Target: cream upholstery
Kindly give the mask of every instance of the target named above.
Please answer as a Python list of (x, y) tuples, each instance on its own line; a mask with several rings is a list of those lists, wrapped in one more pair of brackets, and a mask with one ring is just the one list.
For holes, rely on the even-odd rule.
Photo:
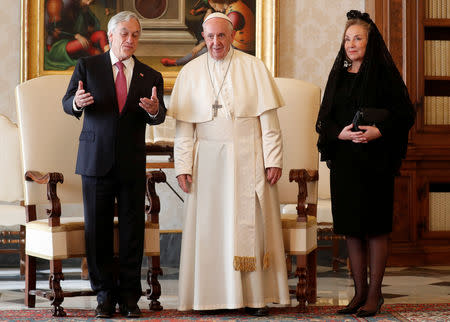
[[(292, 188), (293, 183), (289, 183), (289, 169), (296, 169), (301, 168), (318, 170), (318, 154), (316, 145), (317, 139), (317, 135), (315, 131), (315, 126), (320, 100), (320, 87), (304, 81), (285, 78), (276, 78), (276, 82), (286, 104), (286, 107), (278, 109), (278, 116), (280, 121), (283, 137), (283, 174), (278, 184), (280, 204), (290, 204), (297, 203), (297, 191)], [(308, 193), (307, 202), (311, 202), (316, 203), (317, 197), (317, 183), (308, 183)]]
[(2, 183), (0, 186), (0, 201), (8, 202), (19, 201), (23, 200), (23, 184), (20, 160), (19, 135), (17, 126), (6, 117), (4, 115), (0, 115), (0, 147), (1, 151), (0, 158), (0, 176)]
[[(284, 144), (284, 154), (285, 158), (284, 173), (280, 183), (280, 200), (283, 205), (282, 210), (282, 218), (285, 223), (290, 214), (296, 214), (296, 193), (287, 182), (288, 170), (292, 168), (299, 168), (292, 159), (298, 160), (296, 164), (301, 164), (300, 168), (318, 169), (319, 173), (319, 178), (318, 182), (308, 183), (308, 192), (307, 203), (317, 204), (317, 225), (315, 226), (317, 239), (332, 240), (333, 264), (333, 269), (337, 271), (339, 259), (339, 247), (338, 242), (342, 237), (332, 234), (332, 225), (333, 222), (331, 208), (331, 200), (329, 180), (329, 170), (324, 162), (319, 162), (319, 156), (316, 145), (317, 139), (317, 135), (315, 129), (315, 124), (320, 103), (320, 91), (317, 87), (314, 94), (314, 85), (308, 84), (310, 86), (303, 86), (303, 90), (290, 90), (294, 95), (290, 99), (285, 97), (287, 105), (292, 104), (302, 104), (302, 106), (314, 106), (303, 116), (299, 116), (297, 121), (290, 119), (290, 115), (283, 107), (279, 111), (280, 121), (282, 125)], [(290, 86), (296, 86), (294, 82), (290, 85), (277, 80), (280, 90), (283, 91)], [(304, 82), (296, 81), (300, 89)], [(285, 244), (293, 245), (292, 241), (285, 240)], [(304, 92), (309, 90), (313, 91), (309, 95)], [(291, 231), (288, 236), (294, 238)], [(295, 236), (296, 240), (300, 239), (300, 236)], [(305, 130), (305, 134), (298, 132)], [(301, 108), (296, 111), (301, 113)], [(321, 246), (326, 249), (329, 246)]]
[[(24, 236), (23, 232), (25, 223), (25, 208), (17, 203), (23, 200), (23, 177), (21, 173), (19, 139), (18, 127), (5, 116), (0, 115), (0, 182), (0, 244), (14, 244), (20, 247), (14, 247), (20, 255), (20, 271), (22, 276), (24, 273), (24, 244), (23, 240)], [(0, 253), (17, 252), (9, 248), (5, 249), (1, 249)]]
[[(283, 225), (285, 226), (288, 219), (293, 217), (285, 216), (289, 214), (297, 214), (296, 210), (298, 191), (295, 183), (289, 183), (289, 169), (305, 169), (318, 170), (318, 154), (316, 146), (317, 136), (315, 129), (315, 122), (317, 115), (320, 102), (320, 88), (315, 85), (299, 80), (283, 78), (276, 78), (276, 82), (286, 104), (286, 106), (278, 110), (278, 114), (283, 136), (283, 174), (278, 184), (280, 204), (295, 204), (291, 212), (282, 214)], [(297, 235), (304, 233), (300, 229), (295, 232), (284, 229), (284, 238), (286, 251), (294, 254), (298, 254), (307, 250), (309, 251), (317, 247), (316, 231), (316, 226), (311, 224), (311, 218), (309, 221), (310, 225), (306, 228), (309, 235), (314, 235), (314, 238), (309, 238), (305, 239), (311, 244), (303, 245), (287, 239), (301, 240), (303, 238)], [(307, 203), (317, 204), (317, 182), (307, 182), (308, 190)], [(290, 245), (289, 249), (286, 245)]]
[[(78, 137), (81, 130), (82, 123), (64, 113), (61, 102), (70, 80), (70, 75), (53, 75), (33, 79), (16, 86), (16, 100), (21, 146), (22, 173), (29, 171), (38, 171), (44, 174), (48, 172), (58, 172), (63, 174), (65, 183), (57, 185), (57, 193), (62, 205), (72, 204), (74, 209), (72, 219), (62, 220), (60, 229), (65, 230), (67, 225), (75, 224), (83, 225), (81, 178), (75, 174), (75, 167), (78, 145)], [(49, 202), (47, 198), (47, 185), (25, 181), (24, 198), (25, 205), (37, 205), (38, 218), (46, 218), (47, 216), (43, 210), (49, 207)], [(51, 241), (44, 242), (41, 235), (32, 232), (36, 226), (31, 222), (27, 227), (26, 253), (38, 257), (49, 258), (47, 253), (52, 249), (45, 249), (44, 244), (51, 245)], [(77, 253), (69, 253), (73, 246), (59, 244), (60, 248), (70, 251), (64, 254), (59, 253), (55, 258), (60, 259), (81, 256)], [(42, 245), (42, 253), (30, 250), (31, 246), (35, 248), (37, 244)], [(63, 208), (61, 215), (63, 218), (67, 216)], [(66, 239), (59, 239), (58, 242), (67, 241)], [(73, 240), (80, 243), (79, 239)]]
[[(27, 243), (27, 254), (37, 257), (52, 260), (65, 259), (71, 257), (85, 257), (84, 225), (82, 217), (71, 217), (69, 218), (61, 218), (61, 225), (56, 227), (49, 227), (47, 220), (38, 220), (31, 222), (27, 225), (27, 240), (34, 241)], [(146, 222), (145, 233), (144, 254), (147, 256), (155, 256), (159, 254), (159, 225)], [(115, 231), (114, 250), (117, 255), (119, 246), (118, 229), (118, 221), (115, 219)]]
[(3, 182), (0, 185), (0, 222), (1, 230), (18, 230), (18, 225), (25, 225), (25, 210), (23, 206), (17, 205), (17, 202), (23, 200), (23, 177), (21, 173), (19, 139), (19, 134), (17, 126), (4, 116), (0, 114), (0, 148), (1, 152), (0, 157), (0, 180)]
[[(283, 237), (286, 254), (297, 256), (297, 265), (296, 274), (299, 278), (296, 291), (297, 298), (300, 310), (305, 310), (305, 303), (315, 303), (317, 294), (316, 281), (317, 224), (314, 210), (317, 203), (318, 189), (317, 181), (307, 181), (307, 194), (305, 202), (311, 211), (305, 222), (297, 222), (298, 217), (296, 208), (298, 200), (299, 189), (297, 182), (289, 182), (290, 170), (295, 169), (304, 169), (317, 174), (318, 166), (318, 152), (316, 146), (317, 136), (315, 130), (315, 123), (320, 102), (320, 88), (304, 81), (284, 78), (275, 78), (276, 83), (287, 106), (280, 108), (278, 112), (283, 138), (283, 174), (278, 184), (280, 204), (294, 204), (292, 211), (285, 211), (289, 208), (283, 209), (282, 218)], [(290, 256), (288, 256), (288, 270), (291, 271)]]
[[(62, 98), (65, 94), (71, 75), (53, 75), (32, 79), (19, 85), (16, 89), (16, 99), (22, 150), (22, 173), (31, 170), (43, 172), (59, 172), (64, 174), (64, 184), (58, 186), (58, 195), (62, 203), (82, 203), (81, 177), (75, 174), (75, 165), (78, 147), (78, 138), (81, 131), (82, 121), (69, 116), (62, 109)], [(46, 185), (37, 185), (27, 181), (25, 185), (24, 204), (47, 204)]]
[(319, 172), (318, 195), (318, 200), (317, 219), (318, 223), (328, 223), (332, 224), (333, 220), (331, 210), (331, 203), (330, 184), (329, 180), (330, 174), (329, 170), (325, 162), (320, 162), (319, 167)]
[(25, 225), (25, 209), (23, 206), (12, 204), (0, 204), (0, 224), (1, 230), (10, 231), (14, 231), (18, 230), (19, 225)]

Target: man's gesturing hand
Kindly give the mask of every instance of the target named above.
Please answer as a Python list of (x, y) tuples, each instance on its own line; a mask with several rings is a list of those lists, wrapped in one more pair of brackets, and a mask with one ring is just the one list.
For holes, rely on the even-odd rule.
[(85, 107), (94, 103), (94, 99), (90, 93), (85, 93), (85, 91), (83, 88), (83, 82), (80, 80), (78, 83), (78, 88), (75, 94), (74, 101), (75, 99), (75, 104), (77, 108), (82, 109)]
[(157, 114), (157, 113), (159, 109), (159, 100), (158, 100), (156, 87), (154, 86), (152, 89), (152, 95), (150, 99), (146, 98), (147, 97), (141, 98), (140, 99), (139, 107), (140, 106), (150, 114), (153, 115)]

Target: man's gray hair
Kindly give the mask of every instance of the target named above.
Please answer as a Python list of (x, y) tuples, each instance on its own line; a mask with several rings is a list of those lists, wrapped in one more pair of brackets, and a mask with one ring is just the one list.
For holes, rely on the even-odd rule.
[(139, 25), (140, 31), (141, 32), (142, 32), (142, 28), (140, 23), (139, 18), (134, 12), (128, 11), (122, 11), (113, 16), (109, 21), (107, 26), (108, 30), (107, 32), (108, 36), (113, 33), (115, 29), (118, 24), (125, 21), (129, 21), (132, 19), (136, 19)]

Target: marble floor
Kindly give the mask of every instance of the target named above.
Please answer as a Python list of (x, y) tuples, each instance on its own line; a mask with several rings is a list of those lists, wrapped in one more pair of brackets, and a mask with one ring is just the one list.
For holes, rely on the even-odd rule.
[[(429, 267), (401, 268), (387, 268), (383, 284), (383, 292), (386, 303), (450, 303), (450, 266), (431, 266)], [(335, 273), (328, 267), (318, 266), (318, 299), (316, 305), (346, 305), (353, 295), (353, 282), (346, 269), (342, 269)], [(24, 281), (20, 279), (18, 269), (0, 269), (0, 309), (24, 309), (23, 298)], [(177, 305), (178, 268), (163, 268), (164, 276), (160, 280), (162, 287), (161, 303), (165, 309), (175, 309)], [(89, 282), (80, 279), (80, 269), (79, 268), (65, 269), (66, 280), (62, 282), (63, 289), (89, 289)], [(75, 298), (66, 298), (63, 303), (64, 308), (94, 309), (96, 305), (95, 297), (79, 297)], [(42, 269), (38, 274), (38, 288), (46, 288), (48, 284), (48, 271)], [(37, 298), (36, 307), (49, 308), (49, 302), (42, 298)], [(143, 296), (138, 305), (143, 309), (148, 308), (148, 302)], [(292, 278), (289, 282), (290, 286), (295, 290), (296, 279)], [(293, 296), (291, 304), (296, 305), (296, 301)], [(146, 288), (146, 283), (143, 279), (143, 288)]]

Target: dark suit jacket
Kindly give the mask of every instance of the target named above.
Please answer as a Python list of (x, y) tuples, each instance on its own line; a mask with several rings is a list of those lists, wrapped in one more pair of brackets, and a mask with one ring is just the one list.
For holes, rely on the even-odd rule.
[[(126, 178), (134, 178), (145, 175), (145, 134), (146, 124), (154, 125), (162, 123), (165, 118), (166, 110), (163, 99), (163, 82), (162, 75), (139, 61), (134, 57), (135, 64), (126, 102), (121, 114), (119, 114), (115, 90), (115, 86), (111, 62), (110, 52), (99, 55), (79, 59), (63, 100), (64, 111), (79, 118), (84, 112), (84, 119), (83, 128), (79, 138), (79, 146), (76, 170), (77, 174), (88, 176), (104, 176), (114, 167), (120, 176)], [(94, 104), (84, 107), (83, 112), (73, 112), (73, 99), (78, 87), (78, 80), (83, 81), (83, 88), (93, 96)], [(157, 87), (157, 95), (160, 103), (159, 112), (155, 118), (150, 117), (147, 112), (139, 106), (140, 98), (151, 98), (153, 85)]]

